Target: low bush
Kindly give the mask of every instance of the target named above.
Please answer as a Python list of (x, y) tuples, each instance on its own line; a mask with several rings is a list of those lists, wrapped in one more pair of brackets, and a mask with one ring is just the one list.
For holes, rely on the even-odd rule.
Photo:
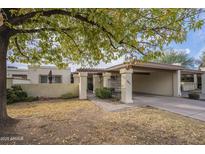
[(11, 89), (7, 89), (7, 104), (9, 104), (14, 103), (17, 99), (17, 95), (16, 95), (14, 90)]
[(201, 96), (197, 93), (189, 93), (188, 95), (190, 99), (193, 99), (198, 100), (200, 97)]
[(63, 99), (69, 99), (78, 97), (78, 96), (71, 93), (68, 93), (64, 94), (60, 97)]
[(14, 86), (12, 86), (11, 89), (7, 89), (7, 103), (10, 104), (17, 102), (24, 101), (31, 101), (38, 100), (38, 97), (28, 97), (27, 93), (23, 91), (21, 87), (16, 85)]
[(22, 101), (26, 100), (28, 96), (27, 97), (27, 93), (22, 90), (18, 90), (16, 92), (15, 90), (16, 97), (17, 95), (16, 101), (19, 102), (17, 101)]
[(105, 88), (97, 88), (95, 91), (96, 98), (97, 97), (103, 99), (113, 98), (112, 97), (112, 89), (111, 88), (107, 88), (103, 87)]
[(13, 85), (11, 88), (15, 91), (23, 91), (21, 87), (22, 86), (17, 85)]

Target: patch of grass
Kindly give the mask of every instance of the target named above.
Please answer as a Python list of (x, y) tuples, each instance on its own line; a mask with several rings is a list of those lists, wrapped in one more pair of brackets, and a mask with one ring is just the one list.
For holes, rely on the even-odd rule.
[(40, 101), (29, 103), (30, 102), (14, 104), (8, 106), (8, 112), (11, 117), (22, 119), (15, 126), (11, 126), (0, 130), (0, 134), (7, 133), (22, 135), (25, 139), (23, 141), (9, 142), (3, 144), (205, 144), (205, 123), (200, 121), (188, 118), (182, 116), (152, 108), (134, 108), (118, 112), (105, 112), (88, 100), (81, 101), (77, 99), (70, 99), (68, 100), (60, 100)]

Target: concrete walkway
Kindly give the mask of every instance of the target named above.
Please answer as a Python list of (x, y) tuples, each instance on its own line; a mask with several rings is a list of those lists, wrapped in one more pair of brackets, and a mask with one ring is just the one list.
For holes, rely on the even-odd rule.
[(117, 101), (115, 101), (107, 99), (100, 99), (96, 98), (93, 94), (89, 94), (88, 98), (94, 103), (98, 106), (104, 110), (108, 112), (115, 112), (128, 109), (129, 108), (133, 107), (133, 105), (127, 104), (123, 104)]
[(133, 97), (134, 103), (133, 105), (141, 106), (145, 106), (147, 105), (151, 106), (168, 111), (179, 114), (196, 119), (198, 119), (204, 121), (205, 121), (205, 101), (192, 100), (184, 98), (170, 97), (161, 96), (151, 95), (137, 95), (135, 93)]
[(192, 99), (174, 97), (170, 97), (154, 95), (136, 94), (133, 95), (133, 99), (134, 103), (130, 104), (122, 104), (116, 101), (99, 99), (94, 96), (93, 94), (89, 94), (88, 98), (94, 103), (101, 108), (106, 111), (111, 112), (115, 112), (135, 107), (150, 106), (160, 109), (179, 114), (185, 116), (189, 117), (203, 121), (205, 121), (205, 101), (191, 100)]

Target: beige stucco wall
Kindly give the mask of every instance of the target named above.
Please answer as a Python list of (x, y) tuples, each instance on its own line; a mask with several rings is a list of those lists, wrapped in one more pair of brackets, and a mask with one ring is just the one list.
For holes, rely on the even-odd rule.
[(6, 88), (11, 88), (12, 84), (13, 86), (13, 82), (12, 78), (7, 78), (6, 83)]
[(26, 91), (29, 96), (49, 97), (52, 98), (59, 97), (64, 94), (68, 93), (72, 93), (74, 95), (78, 96), (79, 94), (79, 85), (77, 84), (20, 84), (20, 85), (24, 91)]
[(7, 68), (7, 76), (8, 78), (12, 78), (13, 73), (14, 74), (21, 75), (27, 75), (28, 77), (28, 70), (26, 69), (19, 69), (11, 68)]
[(29, 80), (27, 80), (14, 78), (13, 81), (13, 85), (18, 84), (30, 84), (32, 82)]
[(177, 70), (173, 72), (173, 96), (177, 97), (181, 96), (181, 71), (179, 70)]
[(51, 66), (42, 66), (38, 67), (28, 66), (28, 69), (22, 69), (8, 68), (7, 71), (7, 77), (12, 77), (13, 74), (23, 75), (27, 75), (27, 79), (29, 79), (32, 84), (38, 84), (40, 79), (40, 75), (48, 75), (50, 70), (52, 70), (52, 74), (55, 75), (61, 75), (62, 77), (62, 83), (70, 83), (71, 77), (71, 69), (69, 67), (65, 69), (58, 69), (57, 67)]
[(93, 75), (93, 91), (94, 93), (96, 89), (99, 88), (103, 87), (103, 81), (102, 76), (98, 75)]
[(164, 95), (171, 96), (173, 95), (173, 86), (172, 82), (173, 74), (171, 71), (159, 71), (155, 72), (151, 72), (150, 75), (134, 74), (133, 75), (133, 90), (134, 92), (138, 92), (154, 94)]
[(55, 75), (61, 75), (62, 77), (62, 83), (70, 83), (71, 73), (71, 72), (70, 68), (64, 69), (59, 69), (55, 67), (48, 67), (50, 66), (42, 67), (44, 66), (38, 67), (33, 67), (29, 66), (28, 69), (28, 77), (31, 81), (31, 83), (35, 84), (39, 83), (40, 77), (40, 75), (48, 75), (50, 70), (52, 70), (52, 74)]
[(196, 87), (197, 85), (193, 82), (181, 82), (182, 90), (185, 91), (189, 91), (197, 89)]
[(30, 84), (31, 83), (30, 80), (23, 79), (13, 78), (7, 78), (7, 88), (11, 88), (12, 85), (21, 84)]

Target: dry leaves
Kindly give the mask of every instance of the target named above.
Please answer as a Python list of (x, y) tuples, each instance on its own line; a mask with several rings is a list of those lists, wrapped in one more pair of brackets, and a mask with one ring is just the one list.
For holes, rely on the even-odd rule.
[[(171, 113), (151, 108), (135, 108), (124, 111), (116, 112), (106, 112), (102, 110), (90, 101), (80, 101), (77, 99), (73, 99), (69, 100), (52, 100), (48, 101), (14, 104), (8, 106), (8, 112), (10, 116), (21, 119), (19, 123), (14, 126), (0, 130), (1, 135), (4, 132), (17, 134), (25, 136), (23, 141), (16, 141), (14, 144), (205, 144), (205, 123), (200, 121), (188, 118)], [(8, 142), (6, 144), (12, 144)]]

